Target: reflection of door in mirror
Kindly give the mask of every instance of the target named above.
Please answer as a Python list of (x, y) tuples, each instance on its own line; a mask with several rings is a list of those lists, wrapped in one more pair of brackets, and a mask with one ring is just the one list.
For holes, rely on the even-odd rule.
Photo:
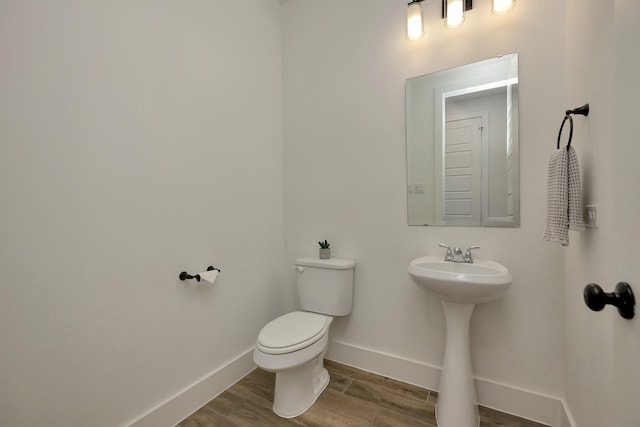
[(482, 173), (481, 169), (482, 147), (481, 141), (482, 133), (482, 117), (471, 117), (463, 119), (446, 121), (444, 148), (445, 153), (444, 176), (444, 219), (446, 224), (451, 225), (480, 226), (481, 222), (482, 195), (481, 182)]
[[(465, 171), (454, 168), (453, 172), (465, 176), (467, 188), (475, 188), (472, 205), (469, 198), (464, 200), (461, 185), (466, 183), (460, 179), (454, 195), (458, 200), (454, 203), (445, 203), (447, 209), (451, 208), (451, 214), (444, 215), (446, 225), (469, 226), (483, 226), (494, 217), (504, 217), (508, 211), (507, 182), (508, 165), (507, 122), (507, 86), (494, 88), (445, 98), (445, 118), (447, 126), (460, 121), (475, 118), (480, 121), (475, 126), (475, 134), (469, 133), (469, 137), (475, 136), (476, 140), (475, 150), (467, 152), (467, 156), (475, 162), (477, 173), (465, 175)], [(450, 169), (449, 162), (454, 158), (445, 154), (445, 170)], [(445, 132), (444, 146), (449, 146), (449, 132)], [(471, 215), (468, 211), (473, 205), (476, 209)], [(452, 132), (451, 137), (460, 138), (458, 134)], [(449, 181), (445, 179), (445, 192), (447, 186)]]

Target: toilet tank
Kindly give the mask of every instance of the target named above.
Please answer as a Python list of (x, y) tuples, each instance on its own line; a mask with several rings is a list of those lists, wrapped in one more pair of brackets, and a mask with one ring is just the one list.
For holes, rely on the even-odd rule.
[(352, 308), (354, 273), (355, 261), (337, 258), (323, 259), (309, 257), (296, 259), (298, 296), (301, 310), (309, 311), (332, 316), (343, 316), (349, 314)]

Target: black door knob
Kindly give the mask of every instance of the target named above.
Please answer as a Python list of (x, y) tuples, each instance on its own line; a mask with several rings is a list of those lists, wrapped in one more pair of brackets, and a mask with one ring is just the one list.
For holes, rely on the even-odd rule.
[(630, 319), (634, 317), (634, 310), (635, 300), (633, 292), (628, 283), (624, 282), (619, 282), (616, 286), (614, 292), (610, 293), (605, 293), (599, 285), (592, 283), (588, 284), (584, 289), (583, 295), (586, 304), (592, 311), (600, 311), (608, 304), (617, 307), (620, 315), (626, 319)]

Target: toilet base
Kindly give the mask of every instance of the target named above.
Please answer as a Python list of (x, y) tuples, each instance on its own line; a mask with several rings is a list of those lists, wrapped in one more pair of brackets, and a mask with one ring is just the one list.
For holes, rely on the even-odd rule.
[(322, 354), (305, 364), (294, 368), (276, 372), (276, 381), (275, 386), (273, 410), (275, 414), (283, 418), (292, 418), (300, 415), (310, 408), (327, 386), (330, 379), (328, 371), (323, 367), (323, 360), (326, 349)]

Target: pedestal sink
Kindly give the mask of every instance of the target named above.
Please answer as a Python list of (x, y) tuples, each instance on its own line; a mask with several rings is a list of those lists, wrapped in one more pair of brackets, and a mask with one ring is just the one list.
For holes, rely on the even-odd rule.
[(492, 301), (504, 295), (511, 285), (512, 277), (506, 267), (494, 261), (477, 259), (472, 263), (463, 263), (444, 261), (442, 257), (426, 256), (412, 260), (407, 271), (415, 283), (440, 299), (443, 303), (446, 320), (446, 345), (436, 410), (436, 418), (439, 427), (479, 427), (479, 419), (476, 392), (471, 362), (469, 330), (471, 315), (476, 304)]

